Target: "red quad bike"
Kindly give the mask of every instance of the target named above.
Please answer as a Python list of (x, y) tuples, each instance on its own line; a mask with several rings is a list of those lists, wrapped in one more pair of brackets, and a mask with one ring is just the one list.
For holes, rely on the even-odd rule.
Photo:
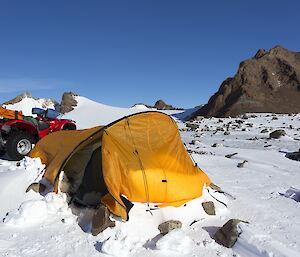
[(61, 130), (76, 130), (76, 125), (74, 121), (65, 119), (56, 118), (61, 114), (53, 109), (49, 109), (45, 110), (38, 108), (32, 108), (32, 114), (36, 114), (38, 116), (35, 118), (31, 116), (26, 116), (22, 119), (10, 119), (4, 118), (0, 119), (0, 155), (7, 153), (8, 157), (12, 160), (20, 160), (30, 152), (36, 142), (50, 133)]

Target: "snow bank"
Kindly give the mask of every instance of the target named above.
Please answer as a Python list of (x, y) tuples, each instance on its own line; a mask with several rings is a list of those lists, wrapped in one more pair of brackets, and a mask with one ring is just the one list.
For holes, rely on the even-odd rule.
[[(147, 109), (139, 105), (137, 108), (124, 108), (114, 107), (95, 102), (81, 96), (76, 96), (75, 98), (78, 103), (74, 110), (62, 116), (62, 118), (75, 120), (78, 128), (78, 129), (82, 129), (89, 128), (101, 125), (106, 125), (125, 116), (127, 116), (136, 113), (150, 110), (145, 106)], [(170, 115), (182, 112), (184, 111), (162, 111)]]
[(53, 102), (47, 99), (34, 99), (29, 97), (25, 97), (19, 102), (14, 104), (4, 105), (2, 106), (8, 109), (22, 111), (23, 113), (23, 115), (32, 115), (32, 108), (34, 108), (34, 107), (46, 109), (47, 108), (53, 108), (54, 110), (54, 106)]
[[(28, 186), (35, 181), (37, 181), (41, 178), (45, 165), (42, 164), (39, 158), (32, 159), (28, 157), (26, 157), (19, 162), (15, 162), (1, 161), (0, 166), (1, 175), (0, 184), (0, 203), (1, 201), (0, 210), (0, 217), (3, 217), (8, 211), (18, 207), (23, 201), (30, 197), (29, 194), (24, 194)], [(10, 163), (10, 165), (7, 164)]]

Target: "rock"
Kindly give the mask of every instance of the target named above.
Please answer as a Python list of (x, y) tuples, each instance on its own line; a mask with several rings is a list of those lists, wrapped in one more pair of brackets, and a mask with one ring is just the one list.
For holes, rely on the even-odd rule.
[(164, 235), (171, 231), (175, 229), (181, 228), (182, 227), (182, 223), (180, 221), (176, 220), (171, 220), (164, 222), (159, 225), (158, 228), (160, 232), (160, 233)]
[(201, 142), (198, 140), (192, 140), (190, 144), (193, 145), (199, 144)]
[(230, 158), (239, 153), (233, 153), (231, 154), (225, 155), (226, 158)]
[(242, 232), (239, 228), (238, 225), (242, 221), (238, 219), (231, 219), (225, 223), (220, 229), (218, 229), (214, 235), (215, 241), (220, 244), (228, 248), (232, 248), (233, 246), (236, 242), (239, 236)]
[(249, 162), (246, 160), (245, 159), (242, 163), (238, 163), (237, 167), (239, 168), (243, 168), (245, 165), (246, 164)]
[(197, 121), (202, 121), (204, 118), (204, 116), (197, 116), (193, 118)]
[(274, 131), (269, 134), (270, 139), (271, 138), (277, 139), (280, 138), (281, 136), (285, 136), (286, 134), (287, 133), (283, 130), (276, 130)]
[(224, 135), (230, 135), (230, 132), (228, 131), (226, 131), (225, 130)]
[(300, 161), (300, 148), (298, 152), (288, 153), (284, 156), (292, 160), (299, 161)]
[(159, 110), (171, 110), (178, 109), (176, 108), (171, 105), (166, 104), (163, 100), (159, 100), (155, 102), (154, 108), (155, 108)]
[(214, 147), (219, 147), (223, 145), (219, 143), (215, 143), (211, 146)]
[(67, 92), (63, 93), (62, 99), (60, 107), (60, 112), (62, 113), (66, 113), (72, 111), (77, 105), (78, 104), (76, 99), (74, 98), (79, 95), (75, 94), (77, 93), (71, 92)]
[(223, 192), (221, 188), (215, 184), (211, 182), (209, 186), (211, 188), (216, 191)]
[(32, 183), (26, 190), (26, 192), (30, 192), (28, 191), (33, 190), (35, 192), (41, 193), (45, 191), (46, 187), (44, 184), (40, 183)]
[(263, 131), (262, 129), (260, 133), (267, 133), (268, 131), (268, 129), (263, 129)]
[(277, 46), (269, 51), (263, 50), (259, 50), (254, 57), (240, 63), (239, 68), (235, 76), (224, 80), (219, 89), (209, 100), (207, 104), (193, 114), (195, 116), (200, 115), (206, 117), (235, 117), (240, 114), (247, 113), (269, 112), (274, 113), (300, 113), (300, 60), (300, 52), (292, 52), (280, 46)]
[(190, 128), (191, 130), (195, 130), (199, 128), (199, 125), (194, 123), (186, 123), (186, 125), (185, 123), (186, 127)]
[(204, 202), (203, 201), (202, 206), (205, 212), (209, 215), (216, 215), (215, 212), (215, 207), (213, 202), (211, 201), (207, 201), (209, 202)]
[(278, 120), (278, 117), (274, 116), (276, 117), (272, 117), (272, 120)]
[(110, 215), (110, 213), (107, 207), (101, 204), (96, 210), (93, 216), (92, 223), (92, 235), (95, 236), (104, 231), (106, 228), (115, 226), (115, 221), (111, 221), (109, 217)]

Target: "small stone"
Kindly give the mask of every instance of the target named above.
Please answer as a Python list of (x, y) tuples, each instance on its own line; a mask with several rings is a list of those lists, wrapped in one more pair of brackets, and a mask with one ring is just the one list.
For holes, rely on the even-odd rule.
[(175, 229), (181, 228), (182, 227), (182, 223), (180, 221), (176, 220), (171, 220), (164, 222), (159, 225), (158, 228), (160, 232), (160, 233), (164, 235), (171, 231)]
[(233, 153), (231, 154), (225, 155), (226, 158), (230, 158), (239, 153)]
[(246, 163), (248, 163), (247, 159), (246, 161), (245, 159), (242, 163), (238, 163), (237, 167), (239, 168), (243, 168), (244, 167)]
[(227, 222), (218, 230), (216, 232), (214, 235), (215, 241), (220, 244), (228, 248), (232, 248), (233, 246), (236, 242), (239, 236), (242, 232), (238, 227), (238, 224), (244, 221), (237, 219), (231, 219)]
[(186, 123), (186, 127), (190, 128), (190, 130), (195, 130), (199, 128), (199, 125), (198, 124), (190, 123)]
[(209, 202), (204, 202), (203, 201), (202, 206), (205, 212), (209, 215), (216, 215), (215, 212), (215, 207), (213, 202), (211, 201), (207, 201)]
[(230, 132), (228, 131), (226, 131), (225, 130), (224, 135), (230, 135)]
[(263, 131), (262, 129), (260, 133), (267, 133), (268, 131), (268, 129), (263, 129)]
[(219, 147), (223, 145), (219, 143), (215, 143), (211, 146), (214, 147)]
[(276, 130), (274, 131), (269, 134), (270, 139), (271, 138), (277, 139), (280, 138), (281, 136), (285, 136), (286, 134), (287, 133), (283, 130)]
[(196, 121), (200, 121), (204, 119), (204, 116), (196, 116), (195, 119)]
[(276, 116), (272, 117), (272, 120), (278, 120), (278, 117), (274, 117)]

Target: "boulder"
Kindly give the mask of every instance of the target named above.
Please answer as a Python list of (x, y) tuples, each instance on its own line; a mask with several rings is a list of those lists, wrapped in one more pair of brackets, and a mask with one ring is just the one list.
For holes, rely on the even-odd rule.
[(242, 232), (240, 228), (239, 230), (238, 224), (244, 221), (242, 221), (238, 219), (231, 219), (228, 221), (218, 230), (216, 232), (214, 235), (215, 241), (220, 244), (228, 248), (232, 248), (233, 246), (236, 242), (239, 236)]
[(182, 227), (182, 223), (180, 221), (176, 220), (171, 220), (164, 222), (159, 225), (158, 228), (160, 232), (160, 233), (164, 235), (171, 231), (175, 229), (181, 228)]
[(110, 213), (107, 207), (103, 205), (100, 205), (95, 211), (92, 221), (92, 230), (91, 232), (93, 236), (95, 236), (104, 231), (106, 228), (115, 226), (115, 221), (111, 221), (109, 217), (110, 215)]
[(211, 201), (207, 201), (209, 202), (204, 202), (203, 201), (202, 206), (205, 212), (209, 215), (216, 215), (215, 211), (215, 207), (213, 202)]
[(280, 138), (281, 136), (285, 136), (286, 134), (287, 133), (283, 130), (276, 130), (274, 131), (269, 134), (270, 139), (271, 138), (277, 139)]

